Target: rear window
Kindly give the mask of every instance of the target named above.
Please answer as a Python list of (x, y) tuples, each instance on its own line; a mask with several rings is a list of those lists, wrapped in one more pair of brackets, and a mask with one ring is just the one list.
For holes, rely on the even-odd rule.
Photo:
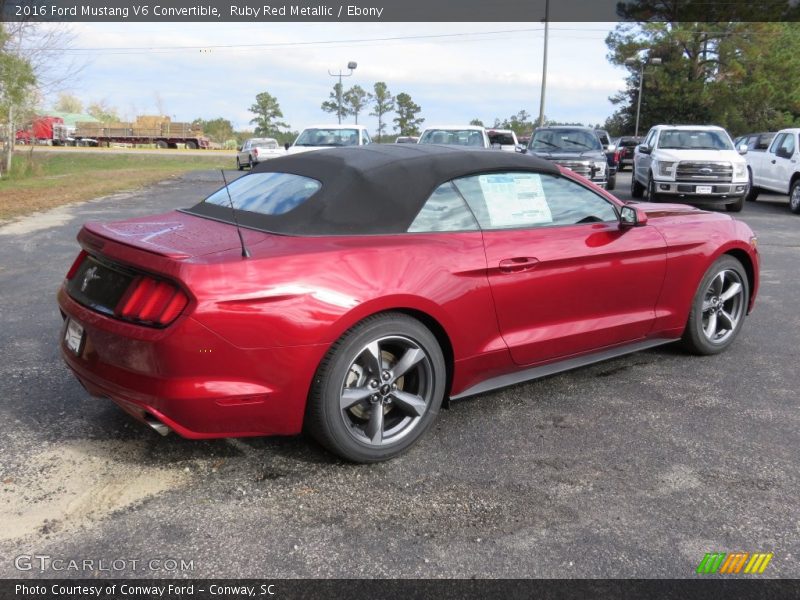
[(466, 129), (462, 130), (452, 129), (428, 129), (423, 134), (419, 142), (421, 144), (436, 144), (480, 147), (484, 146), (483, 134), (477, 130)]
[(515, 141), (513, 135), (510, 133), (499, 133), (491, 132), (488, 133), (489, 139), (491, 144), (511, 145), (515, 145)]
[(249, 174), (230, 183), (227, 189), (223, 188), (215, 192), (204, 201), (208, 203), (229, 207), (232, 201), (234, 208), (250, 212), (268, 215), (279, 215), (289, 212), (304, 202), (321, 188), (321, 183), (315, 179), (287, 173), (267, 172)]

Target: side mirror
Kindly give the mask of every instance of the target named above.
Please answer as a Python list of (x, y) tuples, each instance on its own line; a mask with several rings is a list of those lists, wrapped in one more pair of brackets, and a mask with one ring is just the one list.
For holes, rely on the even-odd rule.
[(286, 142), (284, 145), (284, 149), (288, 151), (291, 145), (289, 142)]
[(638, 146), (638, 151), (642, 154), (648, 154), (648, 155), (652, 153), (652, 148), (644, 144), (642, 144)]
[(647, 224), (647, 215), (645, 211), (638, 207), (633, 205), (624, 205), (620, 210), (620, 228), (627, 229), (627, 228), (643, 226)]
[(743, 143), (738, 146), (737, 150), (740, 155), (746, 155), (748, 151), (748, 145)]

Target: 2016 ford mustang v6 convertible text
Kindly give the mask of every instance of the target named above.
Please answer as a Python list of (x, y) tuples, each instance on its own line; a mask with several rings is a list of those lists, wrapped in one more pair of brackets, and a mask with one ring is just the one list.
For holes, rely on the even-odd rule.
[(366, 462), (388, 459), (407, 449), (431, 426), (445, 397), (458, 398), (679, 339), (694, 354), (715, 354), (733, 343), (754, 303), (759, 281), (759, 260), (753, 231), (732, 217), (680, 205), (623, 203), (579, 176), (531, 156), (434, 146), (388, 145), (327, 150), (270, 160), (190, 209), (118, 222), (86, 224), (78, 235), (81, 251), (57, 296), (65, 322), (61, 341), (64, 359), (90, 393), (109, 398), (156, 430), (194, 438), (295, 434), (305, 429), (330, 450), (350, 460)]

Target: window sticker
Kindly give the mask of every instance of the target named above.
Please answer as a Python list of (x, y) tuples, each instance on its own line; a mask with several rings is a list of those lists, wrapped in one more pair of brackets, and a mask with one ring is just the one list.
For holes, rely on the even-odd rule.
[(552, 224), (553, 218), (549, 206), (546, 201), (540, 175), (523, 173), (507, 174), (480, 175), (478, 179), (486, 203), (491, 227), (508, 227), (537, 224)]

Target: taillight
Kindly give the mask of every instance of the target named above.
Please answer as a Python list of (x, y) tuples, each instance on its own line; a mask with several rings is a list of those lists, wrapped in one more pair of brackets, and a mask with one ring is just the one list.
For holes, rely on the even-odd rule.
[(176, 319), (188, 303), (188, 298), (182, 290), (173, 284), (146, 276), (140, 275), (135, 277), (115, 308), (114, 313), (118, 318), (145, 324), (153, 324), (157, 326), (166, 326)]
[(71, 280), (74, 276), (88, 254), (85, 250), (81, 250), (79, 254), (76, 258), (69, 270), (66, 276), (66, 280)]
[(255, 156), (257, 157), (259, 153), (258, 148), (255, 148), (254, 151), (253, 150)]

